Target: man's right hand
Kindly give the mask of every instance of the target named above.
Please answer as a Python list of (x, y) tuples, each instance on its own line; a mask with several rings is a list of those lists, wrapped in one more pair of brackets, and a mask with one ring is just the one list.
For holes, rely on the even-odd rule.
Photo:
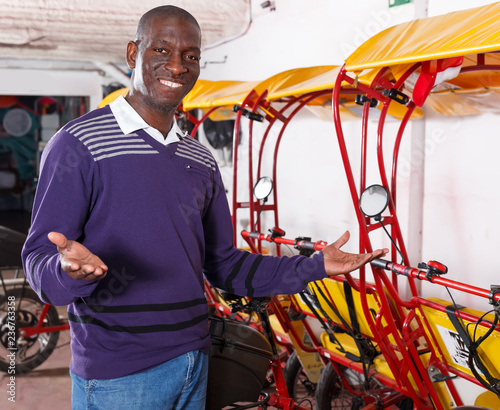
[(63, 234), (56, 232), (49, 232), (48, 239), (55, 244), (60, 255), (62, 269), (71, 277), (76, 280), (85, 280), (89, 281), (100, 280), (106, 276), (108, 268), (99, 257), (90, 252), (87, 248), (78, 242), (72, 240), (68, 240)]

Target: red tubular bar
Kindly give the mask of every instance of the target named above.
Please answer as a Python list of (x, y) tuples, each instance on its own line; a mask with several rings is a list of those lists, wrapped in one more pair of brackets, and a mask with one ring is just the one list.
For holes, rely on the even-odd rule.
[[(404, 117), (401, 122), (394, 147), (393, 156), (392, 172), (391, 183), (391, 190), (393, 197), (393, 199), (396, 203), (397, 181), (397, 172), (398, 160), (400, 145), (402, 139), (403, 133), (406, 128), (407, 124), (411, 117), (416, 107), (413, 101), (409, 101), (411, 102), (407, 105), (407, 111)], [(393, 88), (400, 90), (407, 78), (420, 67), (420, 64), (414, 64), (411, 68), (407, 70), (404, 74), (397, 82)]]
[[(468, 293), (477, 296), (489, 299), (490, 295), (490, 291), (470, 285), (440, 277), (436, 275), (432, 276), (427, 276), (422, 270), (390, 262), (387, 265), (387, 269), (395, 273), (416, 279), (445, 286), (450, 288)], [(500, 293), (493, 295), (493, 299), (496, 301), (500, 301)]]
[[(385, 121), (387, 116), (387, 112), (392, 100), (389, 98), (377, 93), (378, 94), (376, 98), (383, 102), (383, 106), (380, 115), (377, 133), (377, 158), (382, 185), (388, 188), (390, 185), (387, 176), (385, 168), (383, 150), (383, 140)], [(401, 252), (406, 262), (409, 263), (408, 255), (403, 241), (398, 219), (396, 213), (396, 202), (395, 193), (391, 193), (389, 203), (389, 208), (391, 215), (393, 218), (393, 223), (391, 226), (393, 238), (396, 238)], [(385, 68), (381, 69), (371, 84), (371, 88), (375, 88), (382, 79), (384, 74), (389, 70)], [(397, 255), (395, 247), (393, 248), (392, 254), (394, 259)], [(404, 127), (400, 126), (399, 134), (402, 135)]]
[[(248, 147), (248, 191), (250, 207), (250, 225), (254, 230), (255, 224), (255, 217), (257, 212), (256, 207), (256, 203), (253, 196), (254, 179), (253, 164), (253, 120), (249, 120), (249, 124)], [(267, 90), (260, 94), (257, 98), (252, 105), (251, 110), (252, 112), (256, 112), (260, 104), (264, 101), (267, 94)], [(256, 228), (256, 229), (260, 230), (260, 219)], [(261, 245), (259, 242), (258, 247), (261, 252)], [(273, 206), (275, 207), (276, 203), (275, 201)], [(277, 214), (276, 210), (274, 214)]]
[[(272, 177), (275, 182), (277, 178), (277, 159), (279, 147), (283, 134), (289, 122), (296, 114), (301, 109), (308, 103), (319, 96), (323, 95), (330, 94), (331, 90), (324, 90), (308, 93), (298, 97), (293, 98), (289, 101), (278, 111), (274, 109), (266, 99), (268, 93), (266, 89), (258, 96), (253, 90), (245, 99), (241, 106), (251, 108), (251, 112), (257, 112), (260, 106), (268, 114), (266, 117), (268, 124), (263, 136), (259, 149), (256, 178), (260, 178), (261, 174), (264, 146), (272, 126), (279, 120), (283, 125), (280, 131), (275, 147), (273, 161)], [(254, 174), (253, 157), (253, 121), (249, 122), (249, 137), (248, 171), (249, 177), (248, 181), (249, 203), (240, 203), (236, 200), (237, 194), (237, 171), (236, 167), (237, 157), (237, 151), (239, 143), (239, 135), (240, 121), (242, 112), (238, 112), (237, 119), (235, 125), (235, 141), (238, 140), (234, 145), (233, 194), (233, 209), (248, 207), (250, 211), (249, 219), (250, 225), (253, 228), (259, 202), (253, 199)], [(279, 226), (278, 211), (278, 193), (277, 184), (275, 184), (273, 192), (273, 203), (264, 206), (263, 210), (270, 210), (274, 211), (274, 220), (275, 226)], [(257, 247), (259, 254), (262, 251), (260, 239), (255, 246), (250, 245), (256, 238), (246, 238), (246, 240), (254, 253)], [(287, 116), (283, 113), (299, 101), (298, 106)], [(236, 212), (233, 210), (233, 226), (236, 227)], [(275, 251), (279, 257), (282, 251), (278, 245)], [(260, 219), (254, 229), (260, 230)], [(236, 228), (235, 234), (234, 241), (236, 242)]]
[(46, 303), (43, 307), (37, 326), (25, 327), (20, 328), (20, 335), (25, 338), (34, 336), (35, 335), (43, 333), (49, 333), (65, 331), (70, 329), (70, 326), (68, 322), (66, 322), (56, 326), (44, 326), (43, 321), (44, 323), (45, 317), (46, 317), (51, 306)]
[[(333, 114), (335, 127), (342, 159), (357, 219), (360, 227), (365, 226), (365, 218), (362, 214), (358, 206), (359, 197), (357, 190), (341, 125), (340, 110), (340, 101), (341, 85), (345, 80), (352, 85), (356, 81), (349, 77), (344, 66), (340, 71), (333, 90)], [(364, 313), (371, 331), (375, 338), (377, 343), (382, 351), (393, 374), (398, 378), (398, 382), (402, 382), (402, 378), (398, 377), (399, 373), (398, 362), (396, 355), (390, 352), (376, 324), (371, 315), (367, 302), (365, 286), (365, 271), (363, 268), (360, 272), (360, 284), (361, 300)], [(365, 229), (360, 229), (361, 251), (365, 250), (371, 253), (372, 249), (367, 230)], [(372, 90), (362, 84), (357, 84), (360, 89), (366, 90), (367, 95), (371, 96)], [(414, 398), (418, 401), (418, 397)]]
[(31, 337), (37, 334), (45, 333), (49, 333), (65, 331), (70, 329), (70, 327), (69, 323), (63, 323), (63, 324), (56, 326), (40, 326), (28, 327), (24, 327), (20, 329), (23, 337)]
[[(283, 135), (289, 123), (302, 108), (309, 103), (320, 96), (330, 94), (332, 90), (323, 90), (312, 92), (293, 98), (289, 101), (277, 112), (264, 97), (267, 97), (267, 91), (262, 94), (254, 107), (255, 111), (258, 104), (264, 110), (268, 111), (272, 114), (267, 116), (269, 124), (264, 134), (259, 150), (259, 155), (257, 171), (257, 179), (261, 176), (262, 159), (265, 143), (272, 127), (278, 120), (283, 124), (278, 134), (277, 140), (274, 147), (273, 160), (272, 177), (273, 181), (277, 182), (277, 174), (278, 154)], [(275, 183), (273, 194), (274, 226), (279, 226), (278, 203), (278, 185)], [(281, 254), (281, 249), (278, 245), (275, 252), (279, 257)], [(285, 112), (295, 105), (297, 106), (286, 116)], [(255, 228), (260, 231), (260, 225)], [(252, 195), (251, 190), (248, 195)]]
[[(384, 272), (380, 271), (374, 276), (376, 286), (381, 304), (380, 315), (385, 318), (385, 328), (381, 329), (377, 324), (383, 323), (373, 321), (369, 313), (364, 286), (366, 282), (364, 270), (360, 270), (360, 283), (362, 307), (371, 330), (395, 378), (408, 392), (419, 408), (443, 408), (434, 389), (428, 390), (430, 381), (427, 372), (421, 374), (419, 368), (415, 362), (420, 359), (406, 350), (405, 343), (397, 327), (406, 315), (399, 305), (398, 312), (393, 311), (392, 304), (386, 293), (387, 286), (391, 284)], [(356, 214), (360, 228), (360, 243), (362, 252), (372, 250), (365, 219), (358, 206), (359, 198), (354, 180), (340, 120), (340, 102), (341, 84), (346, 81), (359, 91), (363, 92), (372, 99), (374, 97), (385, 103), (381, 111), (378, 131), (377, 148), (380, 175), (385, 187), (389, 186), (384, 167), (382, 151), (383, 126), (390, 100), (379, 92), (378, 81), (383, 79), (383, 74), (387, 69), (380, 70), (370, 87), (358, 83), (347, 75), (344, 66), (339, 73), (333, 93), (333, 113), (337, 136), (343, 162)], [(405, 251), (400, 229), (395, 212), (394, 202), (390, 194), (389, 208), (393, 222), (392, 228), (393, 232)], [(386, 344), (386, 339), (390, 334), (397, 345)], [(391, 297), (398, 296), (397, 290), (390, 288)], [(416, 388), (412, 386), (410, 379), (414, 379)], [(385, 84), (381, 88), (387, 88)], [(392, 254), (395, 258), (394, 249)]]
[[(194, 122), (195, 125), (190, 135), (194, 138), (200, 125), (208, 118), (210, 114), (211, 114), (220, 107), (213, 107), (206, 113), (205, 113), (201, 119)], [(191, 116), (189, 117), (193, 118), (195, 117)]]
[[(232, 206), (232, 221), (234, 232), (233, 241), (236, 246), (237, 233), (236, 235), (237, 210), (243, 207), (244, 203), (238, 202), (237, 197), (238, 193), (237, 186), (238, 177), (237, 179), (238, 171), (237, 167), (238, 161), (239, 133), (241, 121), (242, 112), (243, 111), (239, 110), (236, 115), (234, 131), (233, 138), (233, 179)], [(247, 96), (244, 100), (241, 106), (243, 107), (248, 106), (257, 93), (253, 89)], [(250, 196), (249, 201), (246, 205), (250, 206), (250, 202), (254, 199)]]
[(241, 233), (242, 237), (246, 239), (252, 239), (263, 240), (276, 243), (302, 247), (306, 249), (312, 249), (316, 251), (320, 251), (326, 246), (326, 242), (322, 241), (313, 242), (304, 240), (292, 240), (284, 238), (278, 237), (271, 239), (271, 235), (266, 235), (262, 233), (254, 232), (249, 232), (244, 229)]
[(285, 328), (287, 333), (291, 334), (291, 335), (296, 341), (301, 349), (306, 352), (315, 353), (320, 345), (314, 336), (312, 332), (309, 335), (313, 344), (312, 348), (305, 346), (303, 342), (298, 335), (295, 329), (290, 324), (291, 322), (278, 299), (277, 300), (276, 296), (271, 299), (270, 307), (273, 312), (279, 319), (280, 324)]

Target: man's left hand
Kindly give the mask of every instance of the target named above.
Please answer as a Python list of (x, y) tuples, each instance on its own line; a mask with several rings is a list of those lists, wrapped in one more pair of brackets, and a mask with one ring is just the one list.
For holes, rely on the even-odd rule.
[(323, 251), (325, 269), (328, 276), (334, 276), (349, 273), (359, 268), (374, 259), (382, 257), (388, 253), (388, 249), (385, 248), (376, 250), (370, 253), (362, 254), (352, 254), (341, 251), (340, 248), (349, 240), (350, 236), (349, 232), (347, 230), (338, 240), (324, 248)]

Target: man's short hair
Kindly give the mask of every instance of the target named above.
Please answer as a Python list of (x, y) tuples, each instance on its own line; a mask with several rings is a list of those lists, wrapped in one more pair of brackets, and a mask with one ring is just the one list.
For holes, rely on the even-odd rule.
[(185, 10), (181, 8), (171, 5), (167, 5), (154, 8), (150, 10), (143, 15), (139, 21), (137, 29), (135, 41), (140, 40), (141, 35), (142, 35), (150, 23), (152, 19), (159, 17), (169, 18), (171, 17), (180, 19), (191, 22), (201, 30), (199, 25), (197, 21), (194, 16)]

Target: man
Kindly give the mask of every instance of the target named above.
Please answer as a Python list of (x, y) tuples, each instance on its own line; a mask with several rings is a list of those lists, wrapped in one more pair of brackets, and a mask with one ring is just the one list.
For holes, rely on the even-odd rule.
[(232, 226), (225, 193), (216, 163), (207, 149), (179, 130), (174, 118), (175, 109), (195, 83), (199, 74), (201, 32), (197, 22), (188, 12), (173, 6), (163, 6), (151, 10), (141, 18), (135, 40), (127, 45), (127, 63), (133, 71), (129, 93), (108, 106), (91, 112), (68, 124), (52, 138), (44, 152), (31, 229), (23, 251), (24, 267), (31, 285), (45, 302), (60, 305), (68, 304), (68, 317), (71, 323), (72, 349), (71, 374), (73, 382), (72, 399), (74, 409), (137, 409), (204, 408), (209, 340), (207, 321), (207, 308), (203, 287), (204, 274), (212, 284), (235, 293), (254, 296), (298, 292), (310, 281), (351, 271), (386, 252), (381, 250), (365, 255), (346, 254), (338, 249), (348, 240), (348, 233), (310, 259), (299, 256), (290, 258), (262, 257), (237, 250), (232, 244)]

